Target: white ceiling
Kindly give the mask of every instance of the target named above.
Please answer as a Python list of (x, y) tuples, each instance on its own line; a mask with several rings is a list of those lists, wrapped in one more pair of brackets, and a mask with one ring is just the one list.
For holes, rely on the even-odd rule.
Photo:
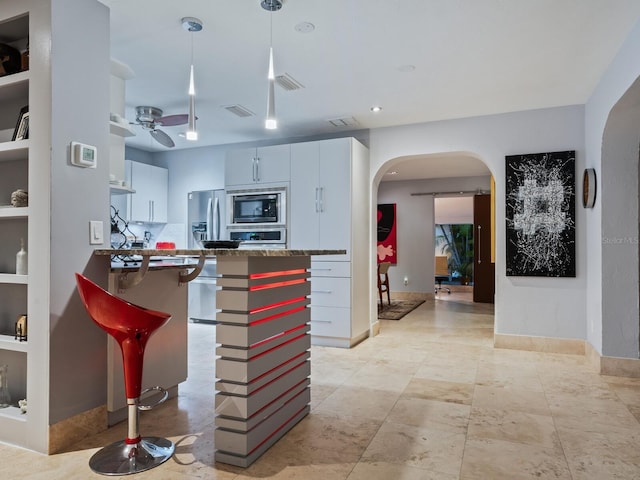
[[(199, 142), (189, 142), (179, 137), (185, 126), (163, 127), (180, 148), (341, 133), (345, 131), (585, 103), (640, 15), (640, 0), (284, 0), (282, 9), (272, 14), (261, 8), (259, 0), (100, 0), (111, 8), (111, 35), (112, 57), (130, 66), (136, 76), (126, 83), (126, 118), (133, 121), (135, 105), (152, 105), (163, 109), (165, 115), (186, 113), (191, 43), (193, 39)], [(265, 130), (270, 14), (272, 15), (275, 75), (289, 74), (305, 88), (288, 92), (276, 86), (275, 98), (279, 130)], [(126, 144), (150, 151), (167, 151), (138, 126), (136, 134)], [(181, 17), (192, 16), (203, 20), (204, 31), (193, 34), (182, 29)], [(239, 118), (221, 107), (238, 103), (256, 114), (252, 117)], [(354, 117), (356, 127), (332, 127), (328, 119)], [(312, 33), (298, 33), (295, 26), (306, 21), (316, 26)], [(376, 104), (384, 109), (375, 115), (369, 109)]]

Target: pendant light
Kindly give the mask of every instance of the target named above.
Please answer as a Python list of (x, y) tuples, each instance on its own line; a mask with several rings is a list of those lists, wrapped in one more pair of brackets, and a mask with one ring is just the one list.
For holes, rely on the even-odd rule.
[(270, 39), (269, 58), (268, 81), (267, 113), (265, 124), (266, 129), (277, 129), (277, 121), (275, 111), (275, 104), (274, 91), (275, 79), (273, 63), (272, 32), (273, 32), (272, 21), (272, 12), (279, 10), (282, 6), (282, 2), (279, 0), (262, 0), (261, 3), (262, 8), (270, 12)]
[(196, 129), (195, 100), (194, 66), (193, 55), (193, 33), (201, 31), (203, 27), (202, 21), (193, 17), (185, 17), (181, 19), (183, 28), (191, 33), (191, 57), (190, 68), (189, 87), (188, 91), (189, 99), (188, 126), (186, 133), (186, 140), (195, 141), (198, 139), (198, 133)]

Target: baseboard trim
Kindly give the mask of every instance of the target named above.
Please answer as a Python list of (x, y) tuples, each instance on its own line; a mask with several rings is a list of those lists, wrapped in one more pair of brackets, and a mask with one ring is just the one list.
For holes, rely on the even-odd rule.
[(558, 338), (517, 335), (502, 334), (494, 333), (494, 348), (497, 348), (554, 353), (580, 355), (585, 355), (585, 341), (583, 340)]
[(603, 356), (588, 342), (586, 342), (586, 353), (588, 360), (595, 370), (602, 375), (626, 377), (640, 378), (640, 359), (627, 358)]
[(371, 337), (377, 336), (380, 332), (380, 324), (379, 320), (376, 320), (371, 326), (370, 333), (371, 331)]
[(48, 453), (53, 454), (60, 453), (64, 451), (81, 440), (95, 434), (103, 431), (107, 429), (107, 405), (103, 405), (87, 411), (61, 421), (49, 426), (49, 438)]
[(529, 336), (500, 334), (495, 333), (494, 338), (494, 348), (498, 348), (553, 353), (583, 355), (595, 372), (602, 375), (640, 378), (640, 359), (602, 356), (589, 342), (584, 340)]

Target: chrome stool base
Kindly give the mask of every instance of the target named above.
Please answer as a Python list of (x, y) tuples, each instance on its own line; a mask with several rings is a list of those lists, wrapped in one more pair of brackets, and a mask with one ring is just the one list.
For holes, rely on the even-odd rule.
[(92, 471), (105, 475), (126, 475), (145, 471), (160, 465), (169, 459), (175, 451), (175, 445), (168, 439), (157, 437), (144, 437), (136, 444), (127, 444), (124, 440), (116, 442), (101, 449), (94, 454), (89, 461), (89, 465)]

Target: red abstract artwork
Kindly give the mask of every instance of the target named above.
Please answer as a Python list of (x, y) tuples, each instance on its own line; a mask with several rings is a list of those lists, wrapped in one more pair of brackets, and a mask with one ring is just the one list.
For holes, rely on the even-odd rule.
[(389, 262), (393, 264), (397, 264), (396, 211), (396, 204), (379, 204), (377, 207), (377, 259), (378, 263), (385, 262)]

